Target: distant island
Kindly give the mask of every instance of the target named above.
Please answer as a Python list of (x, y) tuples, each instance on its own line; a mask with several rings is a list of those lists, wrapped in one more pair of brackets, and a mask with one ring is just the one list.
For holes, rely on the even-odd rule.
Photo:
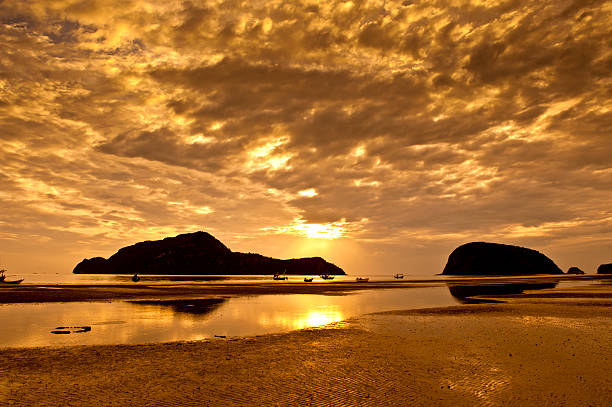
[(597, 274), (612, 274), (612, 263), (608, 263), (606, 264), (602, 264), (598, 267), (597, 272)]
[(76, 274), (164, 274), (187, 275), (246, 275), (269, 274), (318, 275), (326, 274), (333, 275), (346, 275), (341, 268), (318, 257), (281, 260), (253, 253), (233, 252), (209, 233), (199, 232), (184, 234), (155, 241), (146, 241), (122, 248), (108, 259), (97, 257), (82, 260), (72, 271)]
[(546, 274), (565, 274), (550, 258), (535, 250), (517, 246), (485, 242), (471, 242), (458, 247), (451, 253), (442, 274), (447, 275), (523, 275)]

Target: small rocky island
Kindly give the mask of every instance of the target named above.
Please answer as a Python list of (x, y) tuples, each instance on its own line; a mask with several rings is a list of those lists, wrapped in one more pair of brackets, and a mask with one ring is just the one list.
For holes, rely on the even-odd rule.
[(187, 275), (246, 275), (269, 274), (315, 275), (319, 274), (344, 275), (345, 273), (341, 268), (318, 257), (282, 260), (251, 253), (233, 252), (209, 233), (200, 231), (193, 233), (184, 234), (155, 241), (146, 241), (122, 248), (108, 259), (97, 257), (82, 260), (72, 271), (76, 274), (164, 274)]
[(534, 250), (517, 246), (484, 242), (471, 242), (458, 247), (450, 255), (442, 275), (500, 275), (504, 276), (509, 275), (560, 274), (565, 274), (553, 261), (543, 254)]
[(575, 266), (573, 266), (569, 268), (566, 274), (580, 275), (584, 275), (585, 274), (583, 270)]
[(606, 264), (602, 264), (598, 267), (597, 272), (597, 274), (612, 274), (612, 263), (608, 263)]

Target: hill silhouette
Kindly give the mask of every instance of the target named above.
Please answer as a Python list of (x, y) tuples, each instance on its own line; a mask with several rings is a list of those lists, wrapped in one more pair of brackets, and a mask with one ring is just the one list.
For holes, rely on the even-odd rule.
[(458, 247), (451, 253), (442, 274), (447, 275), (521, 275), (544, 274), (563, 274), (563, 272), (553, 261), (543, 254), (535, 250), (517, 246), (484, 242), (471, 242)]
[(226, 275), (273, 274), (284, 273), (298, 275), (328, 274), (341, 275), (345, 274), (341, 268), (318, 257), (281, 260), (253, 253), (233, 252), (213, 236), (208, 233), (200, 231), (199, 232), (184, 234), (155, 241), (146, 241), (122, 248), (108, 259), (97, 257), (82, 260), (74, 269), (73, 274), (157, 274), (206, 275), (216, 274)]

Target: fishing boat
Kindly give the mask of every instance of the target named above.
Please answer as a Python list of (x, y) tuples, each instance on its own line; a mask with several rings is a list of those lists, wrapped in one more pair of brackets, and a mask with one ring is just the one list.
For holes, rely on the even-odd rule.
[(368, 282), (369, 280), (369, 278), (367, 277), (357, 277), (356, 280), (356, 282)]
[(6, 270), (5, 269), (1, 269), (0, 272), (0, 284), (8, 284), (15, 285), (20, 284), (23, 280), (24, 279), (14, 280), (7, 280), (5, 274)]
[(396, 279), (403, 279), (404, 277), (404, 275), (400, 273), (398, 273), (393, 276)]
[(333, 280), (334, 278), (334, 276), (333, 275), (323, 274), (325, 275), (321, 275), (320, 277), (325, 280)]
[(305, 277), (304, 280), (304, 282), (312, 282), (314, 278), (312, 277)]
[(282, 274), (278, 273), (275, 273), (273, 276), (273, 280), (288, 280), (288, 278), (286, 275), (286, 269), (284, 269)]
[(0, 284), (16, 285), (21, 283), (24, 279), (14, 280), (12, 280), (0, 279)]

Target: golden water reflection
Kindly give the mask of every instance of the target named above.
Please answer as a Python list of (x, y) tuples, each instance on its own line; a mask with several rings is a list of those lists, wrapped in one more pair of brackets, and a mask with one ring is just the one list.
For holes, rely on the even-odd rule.
[(301, 315), (294, 315), (290, 316), (285, 314), (265, 315), (260, 318), (259, 322), (262, 326), (266, 327), (281, 326), (293, 330), (297, 330), (306, 328), (317, 327), (341, 321), (347, 319), (342, 312), (336, 308), (331, 307), (326, 309), (313, 310)]
[[(184, 299), (145, 301), (93, 302), (0, 305), (0, 347), (19, 347), (162, 342), (185, 340), (198, 340), (220, 336), (250, 336), (324, 326), (371, 312), (452, 305), (456, 303), (445, 287), (429, 287), (386, 290), (363, 291), (346, 295), (315, 295), (311, 294), (269, 295), (229, 298)], [(92, 327), (84, 333), (71, 328), (67, 334), (51, 334), (60, 327), (84, 327)]]

